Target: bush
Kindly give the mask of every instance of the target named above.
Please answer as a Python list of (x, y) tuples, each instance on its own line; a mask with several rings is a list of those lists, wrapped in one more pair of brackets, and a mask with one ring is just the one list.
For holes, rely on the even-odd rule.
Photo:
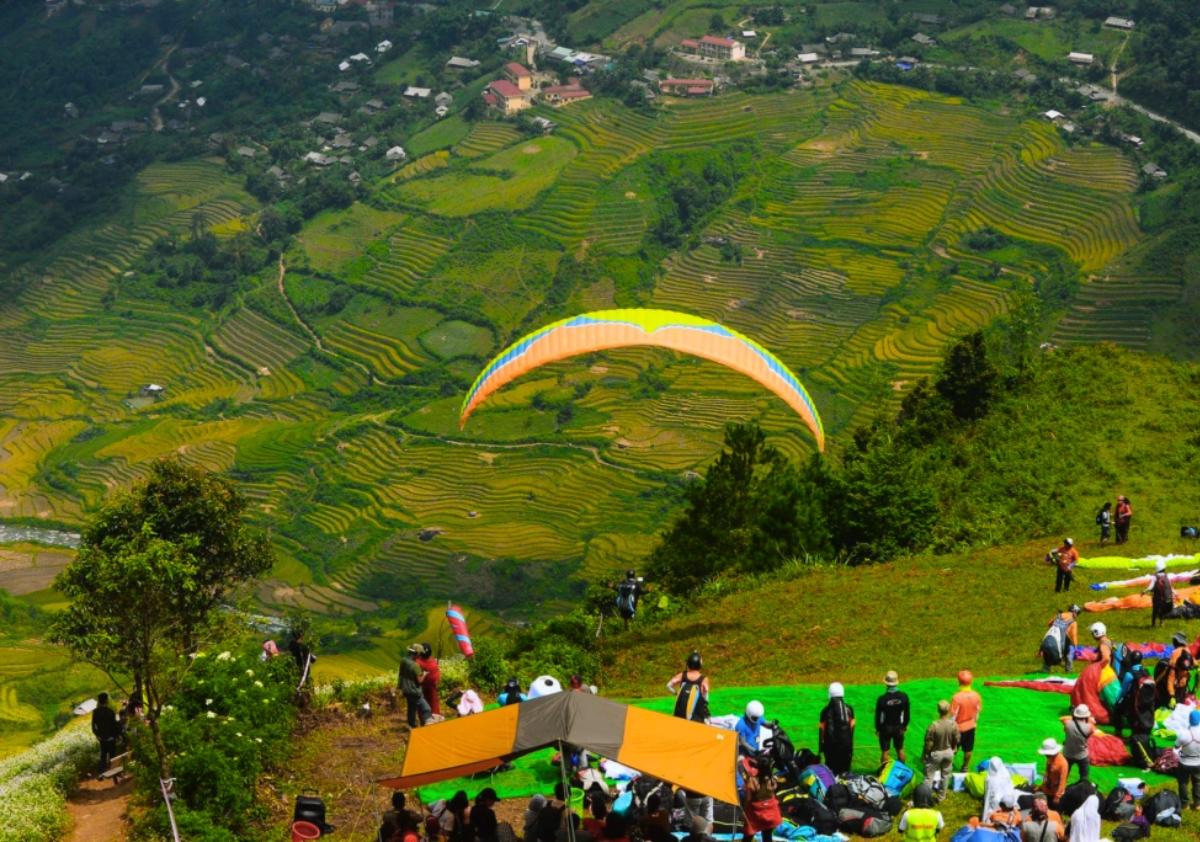
[(440, 660), (441, 679), (440, 688), (443, 695), (457, 690), (466, 689), (471, 683), (471, 662), (463, 656), (454, 656)]
[(92, 767), (97, 757), (96, 743), (90, 732), (82, 727), (61, 731), (52, 737), (0, 762), (0, 842), (53, 842), (61, 837), (69, 826), (64, 797), (75, 785), (85, 770)]
[(512, 674), (512, 668), (505, 656), (504, 650), (500, 643), (489, 639), (482, 639), (475, 644), (475, 656), (468, 662), (468, 674), (472, 685), (477, 689), (493, 693), (498, 692)]

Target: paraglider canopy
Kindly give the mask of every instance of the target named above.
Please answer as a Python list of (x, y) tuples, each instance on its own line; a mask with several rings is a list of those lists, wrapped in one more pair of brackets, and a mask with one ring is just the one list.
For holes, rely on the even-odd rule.
[(556, 322), (526, 335), (505, 349), (486, 365), (464, 399), (460, 416), (460, 427), (464, 425), (471, 414), (490, 394), (517, 377), (544, 364), (595, 351), (632, 346), (653, 346), (671, 349), (707, 359), (747, 375), (778, 395), (802, 418), (813, 434), (819, 450), (824, 449), (824, 429), (811, 397), (794, 373), (772, 353), (750, 338), (710, 320), (679, 312), (651, 309), (619, 309), (590, 312)]

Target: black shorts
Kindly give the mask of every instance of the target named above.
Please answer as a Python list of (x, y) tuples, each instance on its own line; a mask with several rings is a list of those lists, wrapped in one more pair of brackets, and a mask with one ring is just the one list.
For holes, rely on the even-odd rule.
[(902, 752), (904, 749), (904, 742), (906, 730), (904, 727), (896, 726), (884, 726), (878, 730), (878, 739), (881, 751), (888, 751), (890, 746), (894, 745), (896, 752)]
[(960, 733), (960, 749), (965, 753), (972, 753), (974, 746), (976, 729), (971, 729)]

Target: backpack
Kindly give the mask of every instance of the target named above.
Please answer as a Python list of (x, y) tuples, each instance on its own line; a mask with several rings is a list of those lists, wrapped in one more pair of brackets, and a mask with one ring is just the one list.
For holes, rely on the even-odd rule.
[(1174, 776), (1176, 770), (1180, 764), (1179, 753), (1173, 748), (1167, 748), (1160, 752), (1153, 762), (1152, 770), (1159, 773)]
[(1182, 804), (1178, 795), (1173, 791), (1164, 789), (1147, 798), (1143, 805), (1143, 812), (1147, 819), (1154, 824), (1169, 827), (1178, 827), (1181, 821)]
[(1173, 602), (1173, 590), (1169, 575), (1165, 573), (1160, 573), (1155, 576), (1153, 588), (1153, 601), (1161, 605), (1171, 605)]
[(1110, 834), (1113, 842), (1134, 842), (1148, 835), (1145, 829), (1140, 825), (1132, 823), (1123, 823), (1112, 830)]
[(786, 817), (796, 824), (811, 827), (819, 834), (828, 835), (837, 831), (839, 823), (838, 814), (813, 797), (798, 797), (780, 803)]
[(1064, 640), (1060, 627), (1055, 624), (1048, 629), (1041, 643), (1041, 652), (1045, 663), (1049, 665), (1057, 665), (1062, 663), (1064, 654)]
[(836, 784), (836, 780), (833, 774), (826, 766), (819, 764), (813, 764), (804, 768), (800, 774), (799, 781), (800, 786), (806, 788), (810, 796), (824, 803), (828, 789)]
[(888, 792), (878, 780), (869, 776), (851, 775), (846, 778), (846, 784), (852, 798), (857, 800), (877, 810), (883, 810), (889, 796)]
[(915, 771), (907, 765), (897, 760), (892, 760), (881, 770), (879, 778), (882, 784), (889, 794), (893, 796), (900, 796), (905, 794), (911, 789), (915, 779)]
[(636, 600), (637, 584), (635, 581), (625, 580), (618, 586), (616, 600), (616, 606), (621, 617), (625, 619), (631, 619), (635, 616), (636, 610)]
[(852, 796), (849, 789), (845, 783), (837, 782), (827, 788), (824, 799), (824, 803), (833, 811), (838, 811), (849, 806), (852, 800)]
[(1097, 789), (1090, 781), (1084, 780), (1075, 783), (1067, 787), (1060, 799), (1058, 811), (1062, 816), (1068, 816), (1072, 814), (1083, 805), (1087, 798), (1093, 795), (1098, 795)]
[(877, 836), (885, 834), (891, 830), (891, 820), (880, 812), (865, 806), (851, 807), (840, 809), (837, 814), (838, 822), (838, 829), (844, 833), (865, 836)]
[(1117, 785), (1108, 794), (1101, 807), (1101, 815), (1105, 820), (1120, 822), (1128, 820), (1134, 813), (1135, 799), (1123, 786)]
[(1098, 511), (1098, 512), (1095, 518), (1095, 523), (1098, 525), (1104, 525), (1105, 523), (1104, 510), (1102, 509)]

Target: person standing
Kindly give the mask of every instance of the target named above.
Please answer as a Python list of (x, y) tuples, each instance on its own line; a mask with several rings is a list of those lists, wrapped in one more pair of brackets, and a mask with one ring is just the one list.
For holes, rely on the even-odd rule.
[(499, 799), (494, 788), (486, 787), (478, 793), (469, 815), (470, 835), (474, 842), (498, 842), (498, 822), (493, 808)]
[(937, 706), (939, 718), (929, 725), (925, 734), (923, 753), (924, 772), (938, 798), (944, 797), (951, 774), (955, 755), (960, 741), (959, 727), (951, 713), (951, 702), (942, 699)]
[(982, 700), (979, 694), (972, 689), (973, 675), (970, 670), (963, 670), (958, 673), (959, 690), (952, 698), (951, 703), (952, 713), (960, 733), (960, 747), (963, 753), (963, 759), (960, 771), (968, 771), (975, 740), (978, 721), (982, 708)]
[(1042, 783), (1038, 787), (1038, 791), (1044, 794), (1051, 808), (1057, 808), (1060, 799), (1065, 791), (1070, 767), (1062, 752), (1063, 748), (1052, 736), (1044, 740), (1038, 753), (1046, 758), (1046, 768)]
[(1079, 780), (1088, 780), (1090, 771), (1088, 740), (1096, 730), (1096, 723), (1087, 704), (1078, 704), (1070, 716), (1062, 717), (1065, 735), (1063, 753), (1068, 765), (1068, 775), (1070, 767), (1079, 767)]
[(934, 809), (934, 797), (929, 783), (922, 783), (915, 788), (913, 795), (913, 806), (902, 815), (897, 828), (905, 842), (932, 842), (944, 826), (944, 819), (940, 811)]
[(626, 571), (626, 578), (615, 586), (616, 594), (616, 606), (618, 614), (623, 619), (625, 628), (628, 629), (630, 622), (635, 618), (639, 600), (645, 592), (643, 579), (637, 576), (635, 570), (630, 569)]
[(102, 692), (97, 696), (97, 706), (92, 712), (91, 729), (99, 744), (99, 761), (97, 777), (108, 770), (109, 763), (116, 752), (117, 741), (120, 735), (120, 727), (118, 723), (116, 713), (109, 705), (109, 694)]
[(744, 815), (743, 842), (750, 842), (756, 835), (760, 835), (762, 842), (772, 842), (773, 830), (783, 822), (776, 794), (777, 782), (773, 775), (766, 774), (760, 769), (756, 760), (750, 757), (743, 757), (739, 759), (743, 780), (743, 811)]
[(692, 652), (686, 660), (685, 669), (672, 677), (667, 683), (667, 687), (676, 697), (674, 716), (696, 722), (705, 722), (709, 717), (709, 708), (708, 701), (710, 689), (709, 679), (702, 673), (702, 660), (699, 652)]
[(1113, 519), (1111, 502), (1106, 501), (1096, 516), (1096, 523), (1100, 529), (1099, 544), (1102, 548), (1109, 538)]
[(1056, 579), (1055, 592), (1068, 592), (1073, 579), (1073, 571), (1079, 559), (1078, 553), (1075, 549), (1073, 539), (1068, 536), (1059, 547), (1047, 554), (1046, 560), (1056, 567)]
[(853, 738), (855, 723), (853, 708), (844, 701), (844, 688), (840, 682), (832, 682), (828, 689), (828, 704), (821, 710), (819, 728), (819, 750), (827, 766), (834, 775), (848, 774), (851, 768), (853, 749)]
[(1174, 607), (1175, 596), (1170, 576), (1166, 569), (1166, 560), (1159, 559), (1156, 563), (1156, 571), (1150, 584), (1145, 590), (1151, 594), (1152, 615), (1151, 620), (1151, 628), (1164, 622)]
[(410, 729), (425, 725), (431, 717), (431, 711), (423, 696), (422, 687), (422, 671), (416, 660), (424, 651), (417, 643), (408, 648), (400, 666), (398, 681), (401, 692), (404, 696), (407, 704), (407, 722)]
[(1182, 632), (1177, 632), (1172, 639), (1173, 649), (1165, 670), (1160, 706), (1171, 704), (1173, 699), (1176, 704), (1185, 703), (1190, 692), (1191, 676), (1196, 661), (1187, 645), (1187, 636)]
[(889, 749), (894, 746), (898, 760), (903, 764), (906, 760), (904, 745), (905, 734), (910, 720), (910, 703), (907, 694), (899, 690), (898, 674), (893, 670), (887, 672), (884, 678), (885, 692), (877, 698), (875, 713), (875, 728), (881, 751), (880, 768), (889, 762)]
[(434, 657), (432, 647), (427, 643), (421, 643), (420, 647), (421, 651), (416, 661), (422, 672), (421, 686), (423, 697), (433, 716), (441, 716), (439, 695), (438, 691), (440, 682), (440, 667), (438, 659)]
[(1177, 769), (1178, 788), (1180, 801), (1185, 809), (1189, 806), (1189, 784), (1192, 810), (1200, 809), (1200, 711), (1194, 710), (1189, 715), (1189, 725), (1177, 733), (1176, 746), (1179, 751), (1179, 765)]
[(1125, 544), (1128, 540), (1128, 535), (1131, 524), (1133, 513), (1132, 507), (1127, 497), (1123, 495), (1119, 495), (1114, 517), (1115, 539), (1115, 544)]

